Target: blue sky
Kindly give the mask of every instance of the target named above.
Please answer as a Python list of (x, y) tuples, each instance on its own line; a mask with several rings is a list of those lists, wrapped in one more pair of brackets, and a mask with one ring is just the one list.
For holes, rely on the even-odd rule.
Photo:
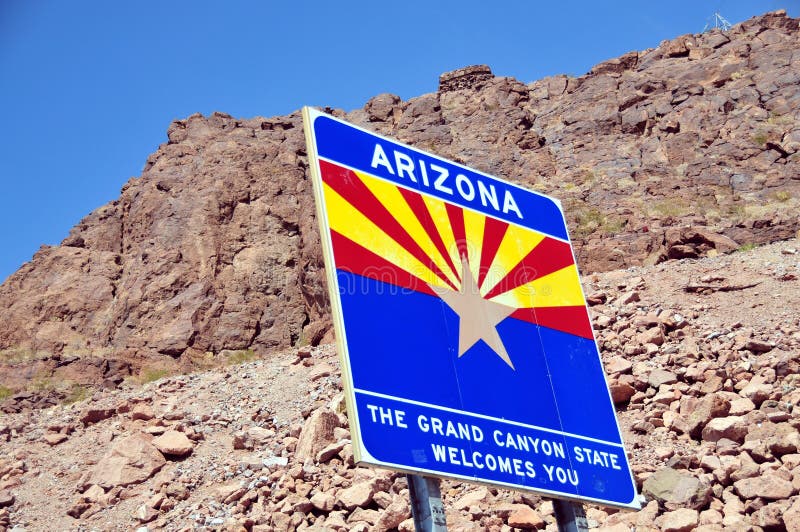
[(782, 7), (795, 17), (800, 16), (800, 0), (705, 0), (657, 2), (510, 1), (490, 3), (476, 0), (379, 2), (297, 0), (293, 2), (188, 0), (119, 2), (1, 0), (0, 5), (0, 100), (3, 106), (3, 132), (0, 153), (0, 282), (20, 267), (42, 244), (57, 245), (83, 216), (118, 196), (123, 183), (140, 173), (147, 156), (165, 141), (168, 123), (196, 112), (207, 114), (217, 110), (241, 117), (284, 115), (307, 104), (354, 110), (380, 92), (392, 92), (405, 99), (436, 90), (439, 73), (473, 64), (488, 64), (497, 75), (512, 76), (527, 82), (558, 73), (581, 75), (597, 63), (630, 51), (653, 47), (666, 38), (700, 31), (716, 10), (733, 23)]

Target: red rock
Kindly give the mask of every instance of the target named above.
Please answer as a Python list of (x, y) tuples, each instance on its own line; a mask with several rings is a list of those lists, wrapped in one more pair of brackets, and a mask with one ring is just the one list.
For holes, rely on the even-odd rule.
[(750, 383), (741, 390), (740, 394), (745, 397), (751, 400), (756, 406), (760, 406), (765, 401), (769, 398), (774, 388), (769, 384), (761, 382), (754, 378)]
[(81, 422), (86, 425), (98, 422), (109, 418), (115, 414), (117, 409), (113, 408), (90, 408), (85, 412), (81, 418)]
[(609, 388), (614, 404), (623, 404), (630, 400), (636, 392), (636, 389), (628, 384), (615, 381), (609, 382)]
[(688, 508), (696, 510), (704, 509), (711, 498), (712, 494), (710, 486), (688, 472), (669, 468), (664, 468), (654, 473), (643, 482), (642, 494), (649, 498), (657, 501), (669, 510), (676, 510), (682, 508)]
[(325, 463), (338, 454), (344, 447), (348, 442), (344, 440), (340, 440), (339, 442), (330, 444), (318, 452), (316, 456), (316, 461), (320, 463)]
[(673, 384), (677, 382), (677, 378), (675, 374), (671, 372), (661, 369), (654, 369), (650, 374), (648, 378), (648, 382), (651, 387), (658, 389), (661, 385), (668, 384)]
[(146, 505), (142, 505), (137, 508), (135, 515), (137, 520), (142, 523), (147, 523), (157, 518), (159, 514), (157, 510)]
[(323, 492), (318, 492), (313, 496), (311, 497), (310, 501), (314, 508), (324, 512), (329, 512), (334, 508), (335, 500), (333, 496), (327, 493)]
[(712, 419), (727, 416), (730, 409), (730, 401), (726, 398), (719, 394), (711, 394), (699, 399), (688, 397), (684, 397), (681, 401), (681, 416), (674, 421), (673, 427), (676, 431), (688, 434), (696, 438), (701, 436), (701, 431)]
[(697, 527), (699, 518), (697, 510), (682, 508), (676, 510), (664, 513), (655, 520), (655, 525), (659, 527), (663, 532), (687, 532), (693, 530)]
[(605, 370), (608, 374), (621, 373), (629, 373), (632, 368), (632, 363), (628, 360), (620, 356), (615, 356), (610, 358), (605, 362), (604, 366)]
[(215, 487), (216, 496), (216, 500), (220, 502), (224, 502), (228, 500), (234, 501), (241, 497), (246, 491), (237, 480), (236, 481), (221, 485)]
[(147, 421), (155, 417), (151, 405), (140, 403), (133, 407), (131, 414), (131, 419), (136, 420), (142, 420)]
[(490, 504), (495, 500), (487, 488), (481, 486), (470, 491), (458, 498), (453, 504), (453, 508), (457, 510), (464, 510), (474, 505)]
[(339, 426), (339, 419), (337, 415), (329, 409), (319, 409), (312, 414), (306, 421), (301, 432), (295, 451), (295, 456), (298, 461), (302, 462), (308, 459), (315, 459), (318, 453), (323, 450), (326, 446), (334, 442), (334, 429)]
[(783, 500), (765, 505), (752, 514), (751, 518), (754, 525), (758, 526), (765, 530), (770, 530), (785, 529), (784, 520), (784, 516), (790, 505), (789, 501)]
[(639, 292), (635, 291), (631, 291), (620, 296), (621, 301), (625, 304), (629, 304), (637, 302), (641, 300)]
[(752, 411), (755, 409), (755, 405), (750, 399), (744, 398), (740, 398), (730, 401), (730, 415), (735, 416), (740, 416)]
[(607, 298), (607, 293), (600, 291), (596, 291), (586, 296), (586, 301), (588, 305), (593, 306), (602, 304), (606, 302)]
[(493, 75), (490, 68), (485, 65), (472, 65), (449, 72), (441, 74), (439, 78), (439, 92), (443, 93), (456, 90), (473, 89), (493, 78)]
[[(239, 450), (246, 449), (248, 445), (248, 439), (246, 433), (242, 431), (236, 431), (232, 437), (232, 446), (234, 450)], [(250, 448), (253, 448), (252, 444), (250, 444)]]
[(517, 507), (509, 516), (507, 521), (509, 526), (525, 530), (529, 530), (543, 528), (545, 524), (544, 520), (538, 512), (526, 505), (517, 505)]
[(48, 445), (53, 446), (57, 445), (67, 440), (68, 438), (67, 434), (57, 433), (47, 433), (42, 437)]
[(770, 500), (778, 500), (785, 499), (793, 495), (796, 491), (791, 482), (775, 475), (769, 473), (755, 477), (743, 479), (734, 483), (734, 487), (741, 497), (745, 499), (752, 499), (758, 497)]
[(163, 456), (144, 435), (135, 434), (118, 440), (112, 448), (94, 467), (87, 482), (91, 484), (97, 484), (105, 488), (110, 488), (116, 486), (125, 486), (142, 482), (157, 472), (167, 462)]
[(738, 442), (743, 442), (748, 428), (744, 418), (735, 416), (716, 418), (709, 421), (702, 430), (702, 439), (705, 441), (715, 442), (723, 438)]
[(70, 516), (76, 519), (80, 518), (92, 505), (91, 503), (83, 501), (78, 501), (69, 508), (66, 513)]
[(772, 344), (758, 340), (752, 339), (748, 340), (744, 347), (748, 350), (754, 353), (765, 353), (770, 351), (775, 347)]
[(275, 436), (275, 432), (273, 430), (264, 428), (262, 427), (254, 426), (247, 429), (247, 435), (254, 443), (259, 445), (263, 445), (271, 440)]
[(410, 504), (406, 497), (400, 496), (396, 496), (391, 503), (382, 511), (378, 520), (375, 524), (375, 530), (381, 532), (397, 529), (399, 525), (411, 516)]
[(7, 491), (0, 491), (0, 508), (10, 507), (14, 504), (15, 500), (15, 496), (11, 492)]
[(339, 491), (336, 496), (336, 500), (337, 504), (349, 510), (359, 507), (366, 506), (371, 500), (376, 491), (375, 486), (373, 481), (364, 481), (353, 485), (350, 487)]
[(105, 494), (105, 490), (97, 484), (94, 484), (87, 489), (87, 490), (83, 492), (82, 497), (85, 501), (90, 502), (99, 502), (103, 498)]
[(800, 497), (796, 497), (787, 511), (783, 515), (784, 524), (786, 528), (787, 532), (800, 532)]
[(186, 437), (184, 433), (173, 430), (168, 430), (163, 434), (155, 438), (151, 443), (160, 451), (167, 456), (183, 457), (191, 453), (194, 447), (194, 443)]

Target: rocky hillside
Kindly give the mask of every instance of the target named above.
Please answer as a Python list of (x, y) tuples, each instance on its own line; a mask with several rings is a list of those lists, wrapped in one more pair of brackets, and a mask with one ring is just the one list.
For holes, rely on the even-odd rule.
[[(343, 411), (337, 358), (331, 345), (317, 347), (290, 348), (265, 359), (220, 370), (167, 377), (138, 387), (126, 382), (117, 390), (96, 392), (91, 398), (65, 405), (10, 414), (0, 418), (0, 530), (106, 530), (351, 531), (412, 531), (405, 477), (392, 472), (353, 467), (351, 441)], [(800, 318), (800, 239), (713, 258), (690, 259), (587, 276), (585, 286), (634, 474), (644, 501), (640, 513), (587, 506), (590, 527), (610, 532), (649, 531), (800, 531)], [(450, 531), (556, 530), (552, 503), (532, 495), (446, 481), (442, 487)]]
[[(800, 226), (800, 54), (798, 21), (778, 12), (748, 20), (728, 31), (688, 35), (602, 63), (582, 77), (557, 76), (529, 83), (493, 76), (487, 67), (472, 67), (442, 75), (438, 92), (403, 101), (390, 94), (377, 95), (360, 110), (330, 112), (376, 131), (559, 197), (565, 204), (584, 274), (732, 251), (744, 246), (790, 238)], [(124, 185), (119, 199), (88, 215), (59, 246), (43, 248), (0, 288), (0, 397), (17, 394), (13, 404), (49, 404), (86, 385), (115, 386), (127, 378), (154, 371), (172, 371), (299, 345), (318, 345), (330, 330), (316, 223), (299, 112), (285, 117), (238, 119), (219, 113), (206, 117), (195, 115), (169, 125), (168, 141), (149, 157), (141, 176)]]

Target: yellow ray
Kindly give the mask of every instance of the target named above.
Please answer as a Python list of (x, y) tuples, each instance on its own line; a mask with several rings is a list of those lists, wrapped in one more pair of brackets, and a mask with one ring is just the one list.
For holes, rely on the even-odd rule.
[(573, 306), (586, 305), (582, 295), (581, 287), (576, 266), (573, 264), (530, 282), (491, 299), (492, 301), (517, 308), (546, 307)]
[(545, 239), (544, 235), (534, 231), (511, 224), (510, 223), (507, 229), (482, 285), (481, 290), (482, 295), (489, 293), (512, 269), (538, 245)]
[(465, 228), (465, 234), (467, 242), (468, 263), (474, 279), (478, 280), (483, 240), (485, 220), (486, 216), (467, 209), (462, 209)]
[[(461, 263), (456, 242), (446, 209), (444, 202), (426, 195), (422, 197), (446, 249), (450, 256), (451, 260), (456, 267)], [(461, 283), (456, 281), (455, 286), (460, 289)]]
[(431, 285), (451, 289), (444, 281), (354, 207), (328, 185), (323, 183), (325, 202), (331, 229), (384, 258), (391, 263)]
[(382, 204), (391, 210), (392, 214), (411, 236), (414, 241), (419, 244), (424, 252), (448, 278), (454, 285), (458, 286), (458, 280), (412, 210), (396, 186), (384, 181), (370, 177), (360, 172), (355, 172), (365, 185), (378, 199)]

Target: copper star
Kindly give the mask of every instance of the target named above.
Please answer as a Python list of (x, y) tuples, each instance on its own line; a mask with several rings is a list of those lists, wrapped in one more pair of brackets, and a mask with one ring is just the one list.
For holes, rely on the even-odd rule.
[(485, 299), (481, 295), (468, 264), (466, 258), (462, 258), (462, 281), (461, 290), (457, 292), (452, 290), (430, 285), (432, 290), (459, 316), (459, 347), (458, 356), (460, 357), (481, 339), (506, 363), (514, 370), (514, 366), (497, 331), (496, 326), (517, 309)]

